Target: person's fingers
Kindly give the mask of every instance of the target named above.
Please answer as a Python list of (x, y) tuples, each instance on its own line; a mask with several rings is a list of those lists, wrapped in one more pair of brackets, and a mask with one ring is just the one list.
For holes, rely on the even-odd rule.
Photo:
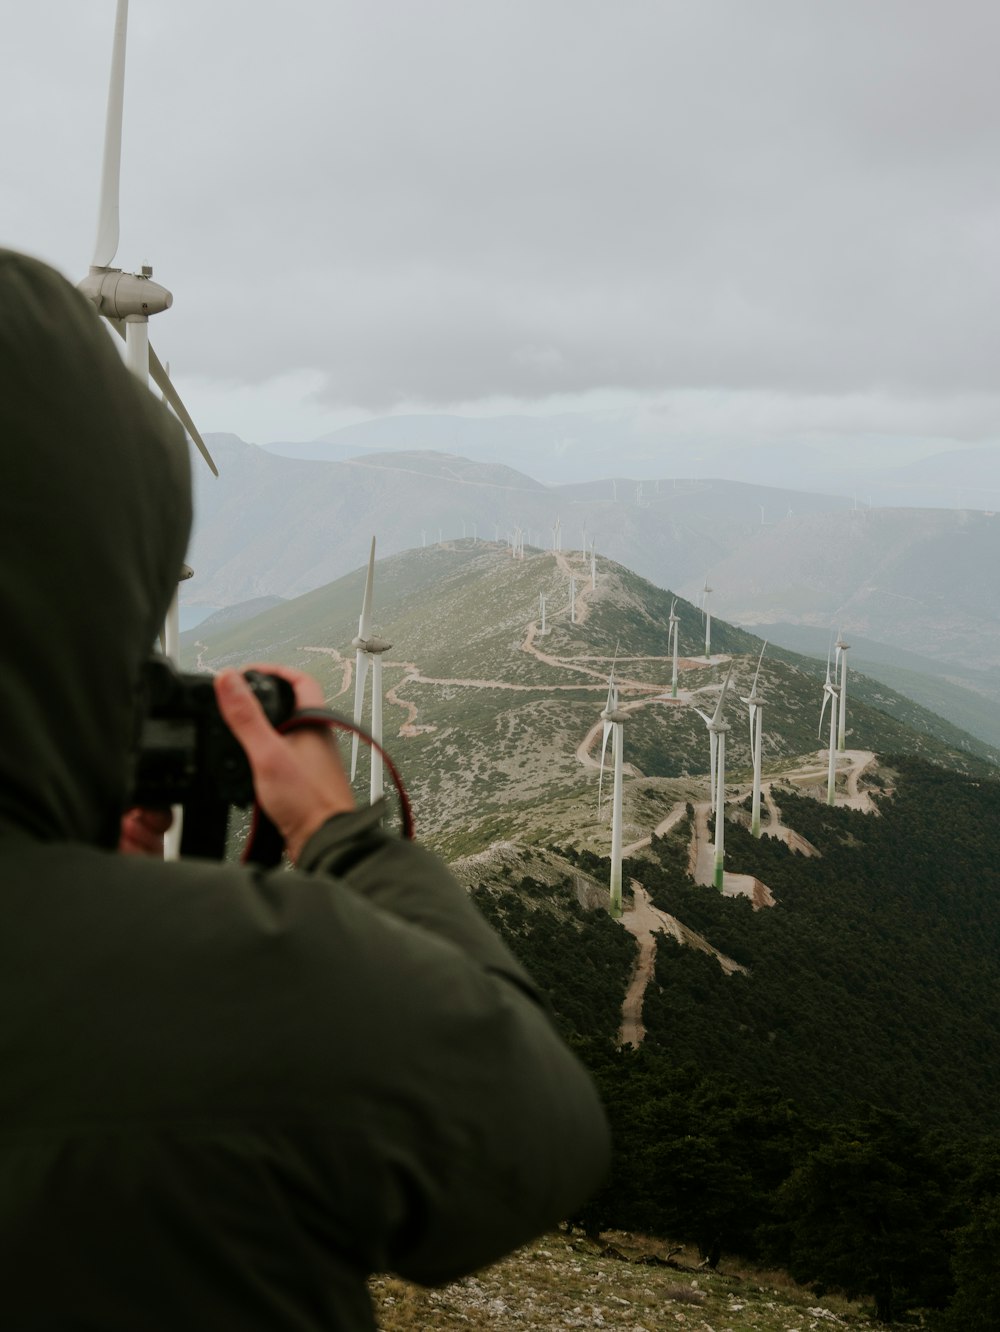
[(224, 670), (215, 677), (216, 696), (222, 717), (244, 749), (255, 775), (277, 765), (280, 767), (286, 750), (240, 670)]
[(125, 854), (139, 854), (153, 856), (162, 856), (164, 836), (172, 823), (173, 818), (171, 810), (133, 808), (122, 816), (119, 851)]
[(295, 706), (299, 709), (322, 707), (325, 703), (322, 687), (314, 677), (304, 672), (276, 663), (251, 663), (243, 668), (244, 671), (250, 670), (280, 677), (292, 684), (295, 694)]

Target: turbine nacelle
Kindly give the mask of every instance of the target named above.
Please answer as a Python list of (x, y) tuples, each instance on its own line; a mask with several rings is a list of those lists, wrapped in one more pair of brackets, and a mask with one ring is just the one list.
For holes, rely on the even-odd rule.
[(359, 636), (355, 636), (351, 643), (351, 647), (371, 655), (381, 654), (391, 649), (392, 644), (385, 639), (374, 636), (363, 639)]
[(151, 280), (152, 269), (144, 266), (140, 275), (126, 273), (119, 269), (92, 266), (89, 275), (78, 284), (78, 289), (93, 302), (99, 313), (110, 319), (145, 318), (169, 309), (173, 301), (172, 292)]

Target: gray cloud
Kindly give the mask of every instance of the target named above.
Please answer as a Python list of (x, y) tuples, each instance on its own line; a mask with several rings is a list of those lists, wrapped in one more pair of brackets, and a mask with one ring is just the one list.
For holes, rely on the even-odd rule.
[[(175, 307), (154, 326), (154, 343), (204, 378), (249, 382), (309, 367), (323, 372), (327, 403), (384, 411), (403, 401), (435, 405), (501, 395), (530, 400), (597, 389), (715, 389), (921, 401), (993, 394), (998, 357), (1000, 193), (996, 170), (1000, 93), (994, 71), (1000, 12), (992, 1), (866, 0), (593, 3), (586, 0), (408, 0), (258, 3), (132, 0), (119, 261), (129, 268), (148, 260), (175, 294)], [(0, 240), (39, 252), (75, 277), (85, 271), (92, 240), (113, 3), (35, 5), (8, 19), (0, 82), (7, 185), (0, 207)]]

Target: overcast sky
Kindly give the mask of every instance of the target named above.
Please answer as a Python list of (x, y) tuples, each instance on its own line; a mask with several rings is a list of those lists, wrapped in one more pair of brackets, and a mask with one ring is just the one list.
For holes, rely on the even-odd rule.
[[(755, 433), (757, 438), (846, 437), (978, 442), (1000, 438), (1000, 78), (1000, 5), (992, 0), (345, 0), (131, 0), (118, 263), (129, 271), (149, 262), (176, 302), (151, 323), (151, 336), (203, 431), (231, 430), (252, 441), (311, 438), (353, 419), (404, 410), (553, 411), (619, 403), (665, 431)], [(4, 6), (0, 67), (0, 243), (35, 252), (76, 281), (86, 273), (93, 247), (115, 0), (37, 0)]]

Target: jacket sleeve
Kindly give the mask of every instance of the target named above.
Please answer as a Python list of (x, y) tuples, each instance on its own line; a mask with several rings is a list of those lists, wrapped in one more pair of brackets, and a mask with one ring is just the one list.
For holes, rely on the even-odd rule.
[(599, 1185), (607, 1170), (610, 1143), (604, 1113), (588, 1074), (555, 1032), (535, 984), (482, 917), (442, 862), (425, 849), (381, 833), (379, 806), (331, 819), (305, 846), (298, 868), (307, 874), (335, 876), (334, 891), (353, 894), (400, 936), (399, 959), (389, 980), (399, 1004), (409, 1006), (398, 1037), (391, 1031), (384, 1054), (394, 1065), (378, 1105), (369, 1108), (366, 1142), (359, 1148), (369, 1176), (378, 1179), (386, 1231), (374, 1263), (426, 1284), (446, 1280), (493, 1260), (569, 1215)]

